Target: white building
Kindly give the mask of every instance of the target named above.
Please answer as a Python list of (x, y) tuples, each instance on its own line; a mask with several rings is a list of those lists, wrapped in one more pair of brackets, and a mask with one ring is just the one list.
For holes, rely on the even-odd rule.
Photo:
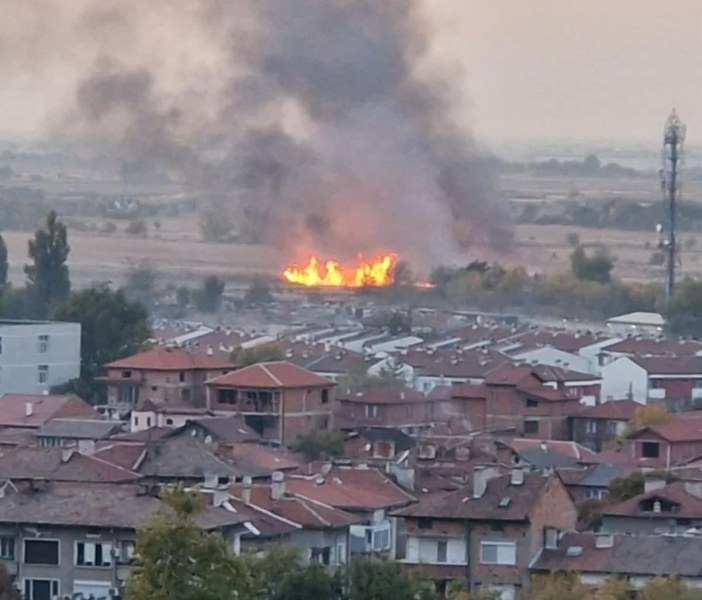
[(78, 377), (80, 373), (81, 343), (81, 325), (76, 323), (41, 321), (24, 321), (0, 320), (0, 394), (11, 393), (42, 394), (47, 392), (53, 387), (67, 382)]

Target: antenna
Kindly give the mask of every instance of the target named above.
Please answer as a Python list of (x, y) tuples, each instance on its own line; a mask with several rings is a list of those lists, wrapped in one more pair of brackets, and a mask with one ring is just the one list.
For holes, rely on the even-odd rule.
[(680, 119), (674, 108), (665, 124), (664, 133), (663, 158), (663, 167), (661, 173), (661, 185), (665, 207), (668, 214), (667, 232), (663, 233), (664, 227), (657, 227), (662, 234), (659, 246), (666, 252), (666, 300), (670, 303), (675, 287), (675, 270), (679, 257), (676, 239), (676, 228), (677, 206), (681, 197), (680, 169), (683, 161), (683, 144), (686, 132), (686, 127)]

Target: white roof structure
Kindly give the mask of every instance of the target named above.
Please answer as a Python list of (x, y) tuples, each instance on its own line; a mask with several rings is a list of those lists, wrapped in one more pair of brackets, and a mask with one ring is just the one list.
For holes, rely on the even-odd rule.
[(665, 327), (665, 321), (662, 315), (658, 313), (648, 312), (634, 312), (614, 317), (607, 320), (607, 324), (614, 325), (627, 325), (645, 327)]

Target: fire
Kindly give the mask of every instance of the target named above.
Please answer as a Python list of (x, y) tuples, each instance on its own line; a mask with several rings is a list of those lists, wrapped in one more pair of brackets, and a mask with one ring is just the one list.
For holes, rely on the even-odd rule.
[(384, 286), (392, 283), (392, 271), (396, 261), (396, 255), (391, 254), (377, 256), (370, 260), (365, 260), (359, 254), (357, 265), (350, 267), (343, 267), (337, 260), (327, 260), (323, 263), (313, 254), (309, 259), (306, 266), (292, 265), (283, 271), (283, 277), (289, 282), (310, 287), (345, 287)]

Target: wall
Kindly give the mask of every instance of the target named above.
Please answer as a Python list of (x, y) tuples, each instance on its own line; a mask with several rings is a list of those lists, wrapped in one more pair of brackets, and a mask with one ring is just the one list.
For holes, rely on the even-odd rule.
[(605, 401), (609, 399), (618, 399), (630, 397), (637, 402), (646, 404), (648, 396), (648, 375), (645, 370), (628, 357), (623, 357), (617, 359), (601, 368), (602, 383), (601, 388), (601, 399)]
[[(76, 323), (28, 322), (15, 322), (1, 321), (0, 326), (0, 394), (10, 392), (36, 394), (48, 392), (50, 388), (64, 383), (79, 376), (80, 372), (81, 326)], [(41, 364), (48, 366), (47, 380), (43, 384), (38, 381), (38, 368)], [(49, 336), (46, 352), (40, 352), (39, 337), (43, 335)]]

